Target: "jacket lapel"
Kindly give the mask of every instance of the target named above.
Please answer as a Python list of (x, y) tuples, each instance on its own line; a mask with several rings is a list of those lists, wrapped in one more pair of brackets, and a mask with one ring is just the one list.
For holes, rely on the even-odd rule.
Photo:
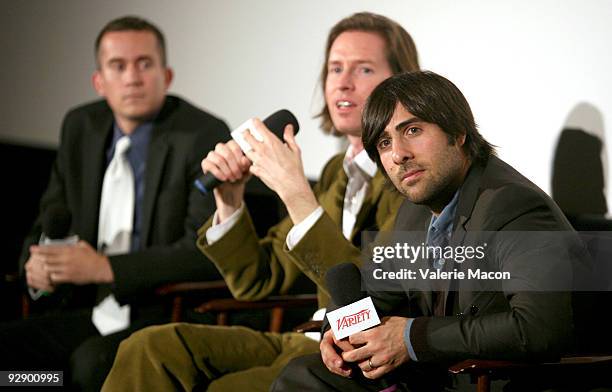
[(97, 116), (93, 116), (89, 134), (84, 139), (88, 141), (83, 147), (83, 156), (81, 160), (83, 167), (83, 178), (89, 184), (83, 184), (83, 194), (82, 207), (79, 213), (82, 217), (84, 223), (81, 227), (81, 234), (84, 239), (91, 243), (93, 247), (97, 246), (97, 237), (100, 202), (103, 179), (106, 167), (106, 153), (107, 142), (112, 130), (113, 116), (108, 106), (105, 106), (102, 112)]
[[(461, 188), (455, 216), (453, 224), (454, 229), (450, 239), (449, 245), (454, 248), (463, 244), (467, 233), (466, 225), (469, 221), (479, 193), (481, 176), (484, 170), (482, 166), (473, 164), (469, 170), (466, 179)], [(455, 295), (459, 295), (458, 286), (459, 282), (452, 280), (454, 287), (450, 287), (451, 281), (446, 279), (447, 288), (444, 292), (445, 315), (447, 309), (452, 309), (453, 304), (449, 302), (449, 291), (454, 291)], [(453, 295), (450, 300), (454, 301)], [(463, 269), (461, 265), (459, 269)]]
[(378, 171), (377, 171), (370, 184), (365, 195), (362, 206), (359, 212), (354, 226), (352, 231), (350, 240), (353, 241), (355, 236), (362, 232), (366, 223), (366, 221), (373, 208), (377, 203), (382, 193), (385, 183), (383, 175)]
[(471, 217), (480, 189), (480, 180), (484, 169), (485, 168), (479, 165), (472, 165), (464, 182), (461, 188), (455, 216), (453, 223), (453, 233), (452, 233), (449, 245), (454, 247), (463, 244), (464, 239), (467, 231), (466, 227)]
[(153, 217), (153, 213), (157, 200), (165, 163), (168, 153), (169, 147), (167, 137), (170, 127), (169, 121), (165, 121), (169, 110), (168, 98), (166, 104), (154, 124), (148, 149), (146, 166), (145, 171), (145, 189), (142, 210), (143, 215), (142, 220), (140, 248), (145, 248), (149, 243), (149, 238), (151, 231), (151, 225)]
[(319, 202), (333, 221), (341, 226), (343, 213), (344, 196), (348, 180), (345, 172), (342, 169), (341, 171), (328, 190), (320, 196)]

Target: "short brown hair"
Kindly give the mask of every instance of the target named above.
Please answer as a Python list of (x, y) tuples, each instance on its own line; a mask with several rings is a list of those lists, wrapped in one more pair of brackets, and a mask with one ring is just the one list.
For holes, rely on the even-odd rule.
[(377, 146), (381, 135), (391, 120), (398, 102), (409, 112), (422, 121), (438, 125), (447, 135), (451, 145), (461, 136), (465, 134), (465, 141), (463, 145), (463, 151), (472, 162), (483, 164), (491, 155), (495, 155), (495, 149), (478, 131), (470, 106), (461, 91), (449, 80), (435, 73), (427, 71), (419, 71), (400, 74), (391, 77), (381, 83), (374, 89), (365, 106), (362, 118), (362, 138), (364, 146), (370, 157), (382, 168)]
[(121, 31), (147, 31), (153, 33), (156, 38), (160, 52), (161, 64), (165, 67), (167, 63), (165, 37), (159, 28), (150, 22), (142, 18), (135, 16), (125, 16), (113, 20), (107, 23), (99, 33), (95, 42), (95, 53), (96, 63), (99, 69), (100, 66), (98, 57), (101, 40), (106, 33)]
[[(393, 74), (403, 73), (402, 72), (419, 70), (419, 66), (417, 50), (412, 38), (405, 29), (396, 22), (384, 16), (368, 12), (360, 12), (345, 18), (338, 22), (330, 31), (327, 39), (325, 59), (320, 76), (321, 86), (325, 90), (330, 50), (333, 43), (340, 34), (347, 31), (359, 31), (377, 33), (383, 38), (386, 44), (387, 60)], [(321, 127), (325, 133), (333, 133), (333, 125), (326, 102), (317, 117), (321, 117)]]

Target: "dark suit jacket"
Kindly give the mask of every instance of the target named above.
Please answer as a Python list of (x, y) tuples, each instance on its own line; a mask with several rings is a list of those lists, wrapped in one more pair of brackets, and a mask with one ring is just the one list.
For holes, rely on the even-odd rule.
[[(214, 211), (214, 199), (199, 194), (192, 184), (200, 173), (200, 160), (219, 142), (227, 140), (229, 129), (224, 122), (176, 97), (168, 96), (153, 125), (145, 170), (145, 189), (141, 235), (141, 249), (137, 252), (109, 257), (116, 281), (111, 288), (120, 303), (147, 303), (155, 300), (151, 290), (164, 283), (177, 281), (218, 279), (214, 266), (195, 248), (196, 230)], [(95, 247), (97, 240), (99, 205), (106, 161), (105, 152), (112, 135), (113, 114), (105, 101), (98, 101), (72, 109), (63, 120), (61, 142), (48, 187), (41, 200), (39, 216), (24, 244), (21, 260), (22, 268), (29, 255), (28, 247), (39, 240), (41, 232), (41, 217), (48, 206), (59, 203), (67, 206), (72, 215), (72, 231)], [(96, 285), (80, 286), (65, 285), (51, 297), (60, 297), (64, 307), (94, 306)]]
[[(539, 359), (556, 357), (572, 343), (572, 307), (570, 294), (566, 292), (471, 291), (462, 289), (463, 281), (458, 281), (459, 291), (450, 296), (448, 290), (443, 291), (445, 316), (434, 316), (434, 302), (431, 291), (419, 291), (404, 293), (375, 293), (377, 305), (385, 312), (391, 314), (409, 301), (409, 317), (415, 317), (411, 330), (410, 339), (419, 362), (447, 362), (470, 358), (509, 359)], [(572, 231), (571, 227), (558, 207), (545, 193), (506, 163), (492, 156), (485, 166), (473, 165), (461, 187), (450, 244), (452, 246), (463, 245), (468, 232), (495, 231)], [(570, 244), (562, 243), (543, 244), (539, 249), (526, 252), (512, 249), (499, 255), (499, 270), (520, 274), (528, 263), (541, 262), (543, 256), (555, 256), (567, 250)], [(414, 205), (406, 200), (398, 213), (395, 230), (427, 230), (428, 222), (414, 219)], [(525, 279), (536, 278), (527, 273)]]

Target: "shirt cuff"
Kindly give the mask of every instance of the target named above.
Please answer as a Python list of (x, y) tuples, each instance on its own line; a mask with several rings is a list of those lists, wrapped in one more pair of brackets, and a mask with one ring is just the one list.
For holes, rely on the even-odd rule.
[(404, 330), (404, 341), (406, 346), (408, 350), (409, 355), (412, 361), (418, 361), (417, 357), (410, 340), (410, 331), (415, 318), (409, 318), (408, 321)]
[(291, 251), (300, 241), (318, 220), (322, 216), (324, 211), (322, 207), (320, 206), (316, 209), (307, 217), (298, 224), (293, 226), (287, 235), (286, 242), (287, 248)]
[(48, 295), (49, 293), (43, 290), (37, 289), (31, 288), (33, 287), (28, 287), (28, 292), (30, 296), (31, 299), (35, 301), (36, 300), (45, 295)]
[(244, 203), (243, 202), (239, 209), (227, 218), (223, 223), (219, 223), (218, 211), (215, 211), (212, 222), (212, 226), (205, 232), (207, 243), (211, 245), (223, 237), (236, 223), (245, 209)]
[[(324, 320), (325, 315), (326, 311), (326, 308), (319, 308), (313, 315), (311, 319), (315, 321), (320, 321)], [(304, 335), (308, 338), (309, 338), (318, 342), (320, 342), (321, 338), (321, 333), (319, 332), (305, 332)]]

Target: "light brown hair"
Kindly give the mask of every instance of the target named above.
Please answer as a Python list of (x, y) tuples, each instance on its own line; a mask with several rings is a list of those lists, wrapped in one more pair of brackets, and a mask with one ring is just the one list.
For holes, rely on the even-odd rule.
[[(393, 74), (398, 74), (403, 72), (419, 70), (418, 56), (416, 47), (411, 37), (405, 29), (396, 22), (384, 16), (367, 12), (360, 12), (345, 18), (338, 22), (330, 31), (327, 39), (325, 59), (320, 76), (321, 86), (325, 92), (326, 81), (328, 73), (328, 64), (330, 51), (333, 43), (340, 34), (347, 31), (357, 31), (370, 32), (378, 34), (383, 38), (386, 44), (386, 55), (388, 63)], [(324, 132), (329, 133), (334, 133), (332, 120), (326, 103), (324, 103), (323, 108), (317, 116), (321, 118), (321, 127)]]

